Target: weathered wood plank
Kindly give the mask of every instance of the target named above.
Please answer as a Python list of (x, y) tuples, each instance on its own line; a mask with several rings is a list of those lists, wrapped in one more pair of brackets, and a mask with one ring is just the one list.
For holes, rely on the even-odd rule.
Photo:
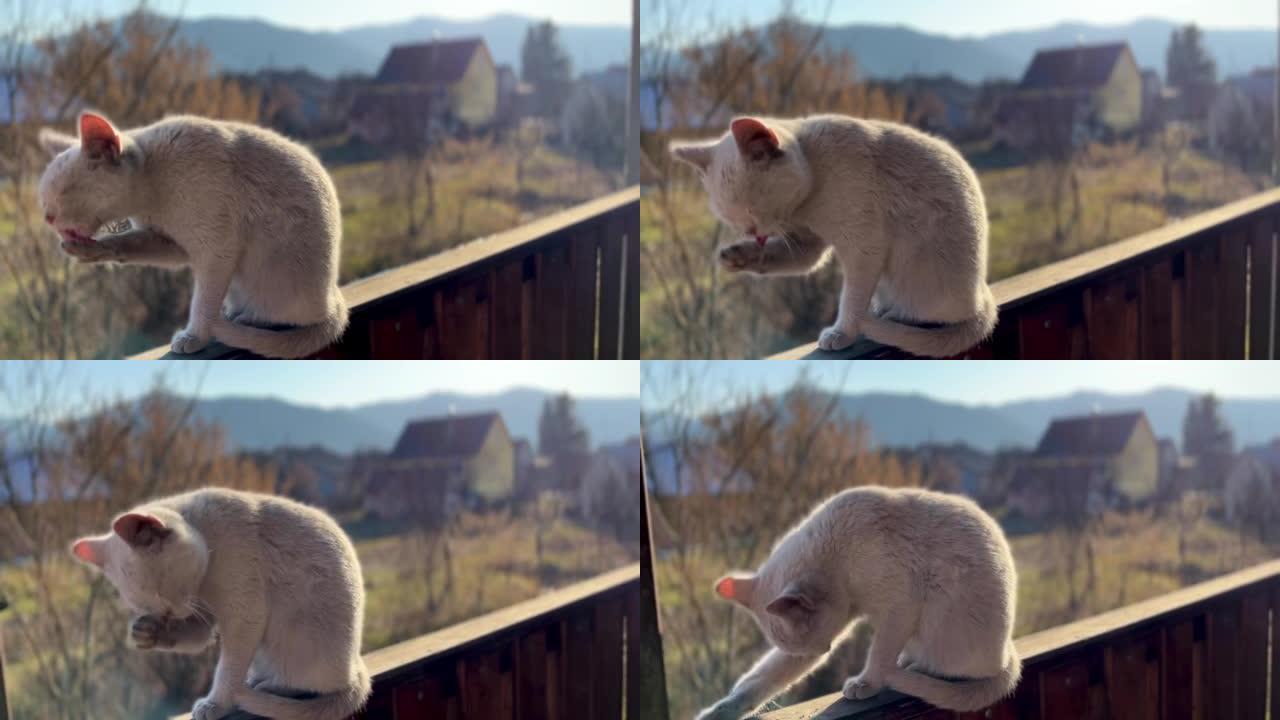
[(425, 355), (424, 349), (428, 331), (419, 320), (419, 313), (412, 307), (405, 307), (391, 312), (379, 313), (369, 321), (369, 347), (373, 356), (382, 359), (422, 359)]
[(1173, 315), (1174, 311), (1172, 257), (1165, 256), (1154, 259), (1152, 263), (1143, 267), (1140, 300), (1141, 321), (1140, 325), (1141, 357), (1147, 359), (1171, 359), (1173, 355)]
[(1139, 356), (1139, 312), (1136, 289), (1140, 279), (1139, 272), (1135, 270), (1098, 281), (1084, 290), (1083, 301), (1087, 342), (1087, 356), (1093, 359), (1132, 359)]
[[(516, 720), (547, 720), (551, 717), (549, 706), (549, 687), (547, 673), (548, 668), (547, 635), (546, 629), (538, 628), (518, 640), (516, 659)], [(554, 628), (558, 631), (558, 624)]]
[(570, 241), (570, 268), (571, 286), (569, 290), (568, 321), (568, 357), (574, 359), (595, 359), (598, 267), (598, 249), (602, 228), (598, 221), (582, 228)]
[(623, 713), (623, 692), (624, 688), (622, 643), (624, 618), (623, 611), (624, 598), (618, 597), (596, 604), (595, 609), (593, 642), (595, 659), (594, 706), (594, 717), (603, 720), (621, 720)]
[(1057, 666), (1044, 670), (1041, 674), (1041, 694), (1042, 700), (1038, 716), (1046, 720), (1074, 720), (1091, 717), (1088, 665), (1083, 657), (1065, 662)]
[(1108, 709), (1112, 717), (1155, 720), (1160, 717), (1160, 695), (1161, 669), (1159, 663), (1161, 639), (1161, 634), (1158, 630), (1145, 633), (1136, 637), (1124, 638), (1106, 648), (1104, 663)]
[(1278, 310), (1276, 295), (1276, 246), (1274, 236), (1276, 218), (1275, 214), (1267, 213), (1258, 218), (1252, 226), (1249, 237), (1250, 267), (1250, 326), (1249, 331), (1250, 359), (1271, 359), (1276, 357), (1275, 341)]
[(1239, 695), (1240, 717), (1244, 720), (1263, 720), (1267, 712), (1267, 678), (1269, 619), (1269, 590), (1265, 588), (1248, 593), (1242, 600), (1241, 612), (1239, 672)]
[(1208, 656), (1209, 706), (1222, 717), (1239, 718), (1240, 714), (1238, 688), (1240, 673), (1240, 604), (1238, 600), (1220, 602), (1207, 616), (1208, 642)]
[(1218, 302), (1218, 345), (1216, 356), (1222, 359), (1245, 359), (1246, 314), (1248, 285), (1246, 236), (1242, 225), (1236, 224), (1223, 233), (1219, 241), (1220, 263), (1218, 273), (1218, 281), (1220, 296)]
[(1071, 309), (1067, 303), (1046, 301), (1034, 304), (1019, 312), (1016, 320), (1020, 341), (1019, 356), (1026, 359), (1060, 359), (1070, 356), (1070, 335), (1068, 331), (1070, 325)]
[(511, 674), (502, 670), (499, 652), (472, 655), (459, 663), (459, 686), (461, 690), (463, 720), (513, 720)]
[(1194, 668), (1194, 631), (1192, 621), (1190, 620), (1165, 627), (1162, 640), (1162, 665), (1164, 689), (1162, 707), (1162, 716), (1171, 720), (1193, 720), (1195, 707)]
[(638, 205), (623, 208), (618, 211), (624, 218), (625, 236), (626, 240), (624, 296), (623, 340), (622, 359), (639, 359), (640, 332), (639, 275), (640, 257), (639, 209)]
[(1204, 243), (1188, 249), (1184, 255), (1186, 304), (1184, 310), (1183, 340), (1185, 355), (1188, 359), (1216, 359), (1217, 349), (1219, 301), (1221, 296), (1218, 287), (1219, 248), (1216, 243)]
[(595, 717), (596, 664), (593, 660), (592, 644), (593, 622), (593, 614), (583, 611), (569, 618), (566, 623), (565, 640), (565, 703), (567, 708), (583, 717)]
[(491, 291), (490, 347), (491, 357), (498, 359), (524, 359), (522, 340), (525, 325), (528, 321), (527, 309), (524, 303), (522, 261), (516, 260), (504, 263), (490, 273)]
[(534, 359), (561, 359), (567, 356), (569, 269), (568, 249), (562, 243), (544, 250), (537, 255), (537, 271), (535, 283), (535, 304), (533, 314), (533, 335)]
[(625, 250), (626, 223), (619, 213), (611, 213), (605, 221), (606, 231), (601, 243), (600, 264), (599, 345), (599, 359), (616, 359), (620, 357), (622, 346), (622, 318), (625, 278), (623, 272), (623, 257)]
[(479, 276), (452, 279), (437, 291), (437, 305), (440, 309), (439, 338), (435, 356), (441, 359), (485, 359), (489, 357), (488, 321), (489, 317), (487, 278)]

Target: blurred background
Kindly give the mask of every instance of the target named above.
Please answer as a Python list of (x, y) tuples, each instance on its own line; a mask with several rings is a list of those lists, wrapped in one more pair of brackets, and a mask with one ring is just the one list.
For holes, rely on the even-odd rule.
[[(666, 675), (673, 717), (689, 717), (720, 698), (768, 646), (749, 616), (714, 595), (713, 582), (730, 570), (753, 570), (767, 557), (776, 539), (824, 499), (845, 488), (866, 484), (921, 487), (969, 496), (997, 519), (1010, 539), (1019, 575), (1015, 636), (1022, 636), (1170, 592), (1280, 555), (1280, 378), (1273, 363), (1044, 362), (920, 363), (898, 361), (850, 363), (685, 362), (645, 362), (642, 381), (642, 424)], [(861, 668), (870, 632), (861, 626), (826, 666), (774, 703), (773, 707), (835, 692)]]
[(144, 268), (78, 267), (59, 251), (56, 237), (43, 224), (34, 188), (48, 158), (36, 144), (36, 132), (47, 124), (72, 133), (79, 110), (95, 107), (124, 129), (151, 123), (169, 114), (188, 113), (265, 125), (305, 144), (318, 154), (337, 185), (343, 211), (342, 284), (587, 201), (622, 187), (631, 24), (631, 3), (557, 0), (537, 4), (483, 0), (458, 6), (386, 0), (347, 3), (90, 0), (0, 0), (0, 310), (0, 358), (114, 358), (164, 344), (185, 316), (190, 284), (187, 274)]
[(150, 498), (213, 485), (284, 495), (327, 509), (353, 539), (362, 564), (366, 596), (363, 653), (415, 637), (633, 563), (638, 559), (639, 512), (638, 362), (551, 363), (514, 361), (479, 374), (474, 363), (412, 362), (233, 363), (13, 362), (0, 363), (0, 610), (0, 690), (14, 719), (165, 718), (186, 710), (208, 687), (217, 654), (193, 656), (137, 652), (126, 645), (129, 617), (111, 584), (69, 556), (69, 543), (80, 535), (105, 532), (116, 514)]
[(760, 278), (720, 273), (713, 248), (729, 238), (710, 213), (695, 172), (668, 159), (669, 139), (719, 136), (736, 113), (794, 116), (828, 112), (906, 123), (951, 141), (976, 169), (985, 194), (990, 224), (989, 280), (995, 281), (1256, 193), (1275, 184), (1277, 15), (1274, 5), (1261, 2), (1178, 2), (1085, 0), (1064, 5), (993, 0), (967, 5), (921, 0), (886, 3), (850, 3), (825, 0), (641, 0), (642, 224), (642, 356), (674, 358), (760, 357), (812, 341), (833, 316), (840, 278), (834, 264), (807, 278)]

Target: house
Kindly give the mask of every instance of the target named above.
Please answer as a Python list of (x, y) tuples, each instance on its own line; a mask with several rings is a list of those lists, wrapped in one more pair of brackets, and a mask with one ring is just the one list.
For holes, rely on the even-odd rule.
[(496, 125), (505, 128), (517, 127), (523, 119), (532, 115), (532, 98), (534, 91), (532, 84), (521, 82), (510, 64), (497, 65), (497, 103), (494, 121)]
[(1269, 158), (1270, 138), (1277, 68), (1255, 68), (1249, 75), (1228, 77), (1217, 90), (1207, 116), (1207, 132), (1210, 150), (1223, 154), (1230, 146), (1265, 160)]
[(485, 507), (507, 502), (514, 492), (515, 448), (504, 421), (497, 412), (470, 415), (452, 415), (415, 421), (405, 426), (393, 450), (374, 472), (369, 483), (366, 506), (370, 512), (384, 518), (413, 518), (431, 525), (444, 520), (463, 508)]
[(1269, 462), (1266, 454), (1246, 451), (1236, 456), (1226, 476), (1223, 487), (1223, 505), (1228, 522), (1238, 525), (1249, 523), (1261, 525), (1272, 523), (1280, 511), (1280, 466)]
[(1107, 508), (1141, 505), (1153, 499), (1158, 489), (1159, 459), (1158, 445), (1144, 412), (1126, 412), (1055, 419), (1046, 430), (1034, 452), (1022, 461), (1016, 470), (1009, 491), (1009, 507), (1040, 521), (1062, 513), (1097, 514)]
[(370, 143), (400, 143), (433, 140), (432, 133), (443, 132), (451, 134), (482, 129), (492, 125), (498, 109), (498, 71), (483, 39), (477, 37), (436, 41), (396, 46), (391, 49), (370, 86), (355, 98), (350, 113), (350, 132)]
[(1125, 42), (1037, 51), (1015, 92), (1003, 100), (996, 114), (995, 137), (999, 141), (1016, 148), (1046, 147), (1066, 143), (1077, 145), (1092, 137), (1107, 138), (1134, 130), (1142, 119), (1143, 80), (1131, 50)]

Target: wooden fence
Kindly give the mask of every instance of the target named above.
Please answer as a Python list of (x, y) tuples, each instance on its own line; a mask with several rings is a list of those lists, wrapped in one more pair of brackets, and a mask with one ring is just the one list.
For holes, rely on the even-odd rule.
[[(639, 357), (639, 187), (631, 187), (533, 222), (352, 283), (342, 288), (351, 312), (351, 324), (342, 340), (314, 357), (324, 359), (634, 359)], [(216, 343), (195, 355), (173, 356), (165, 346), (139, 355), (134, 359), (251, 359), (254, 355)]]
[[(1142, 234), (999, 281), (991, 286), (1000, 307), (999, 323), (991, 339), (959, 357), (981, 359), (1270, 359), (1279, 357), (1280, 304), (1277, 293), (1277, 228), (1280, 221), (1280, 189), (1272, 189)], [(902, 358), (906, 353), (863, 340), (840, 352), (822, 352), (812, 343), (778, 355), (775, 359)]]

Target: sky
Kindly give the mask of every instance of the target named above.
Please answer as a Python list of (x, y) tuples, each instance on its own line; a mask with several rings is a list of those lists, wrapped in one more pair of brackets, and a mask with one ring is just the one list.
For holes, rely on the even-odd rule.
[[(250, 17), (267, 20), (281, 25), (311, 30), (334, 30), (363, 25), (390, 23), (427, 15), (461, 19), (478, 19), (497, 14), (507, 13), (550, 18), (564, 24), (631, 24), (631, 0), (466, 0), (362, 0), (358, 2), (337, 2), (331, 0), (152, 0), (147, 4), (153, 11), (190, 17)], [(65, 4), (77, 13), (91, 13), (114, 18), (137, 7), (137, 0), (70, 0)], [(61, 9), (62, 3), (50, 2), (49, 6)]]
[[(810, 381), (828, 389), (853, 394), (876, 392), (918, 393), (942, 400), (970, 404), (999, 404), (1009, 401), (1065, 395), (1082, 389), (1115, 393), (1138, 393), (1158, 387), (1176, 387), (1199, 391), (1212, 391), (1223, 397), (1280, 397), (1280, 361), (1118, 361), (1114, 362), (1048, 361), (873, 361), (841, 362), (723, 361), (688, 363), (684, 371), (699, 377), (698, 387), (709, 399), (724, 393), (736, 395), (746, 390), (777, 392), (790, 386), (802, 371), (808, 373)], [(676, 362), (644, 362), (642, 401), (647, 410), (669, 405), (672, 384), (665, 381)]]
[[(1195, 23), (1208, 28), (1240, 28), (1275, 27), (1277, 20), (1277, 4), (1263, 0), (1074, 0), (1070, 3), (1040, 2), (1033, 0), (975, 0), (969, 3), (949, 0), (794, 0), (796, 13), (805, 19), (820, 20), (826, 17), (830, 24), (864, 23), (906, 25), (919, 30), (949, 35), (984, 35), (998, 32), (1045, 27), (1067, 21), (1083, 21), (1098, 24), (1121, 24), (1140, 18), (1156, 18)], [(776, 0), (641, 0), (641, 33), (647, 33), (645, 14), (653, 16), (659, 7), (682, 7), (682, 25), (687, 26), (705, 22), (712, 15), (720, 21), (758, 25), (777, 16), (782, 3)]]
[(22, 393), (24, 388), (37, 384), (26, 380), (33, 367), (56, 379), (60, 397), (53, 401), (72, 403), (83, 394), (130, 399), (150, 390), (162, 374), (168, 388), (185, 395), (198, 390), (201, 397), (246, 396), (270, 396), (309, 406), (336, 407), (418, 396), (440, 391), (487, 395), (518, 386), (569, 392), (575, 396), (637, 397), (639, 388), (639, 361), (361, 361), (287, 362), (253, 361), (204, 362), (182, 361), (9, 361), (0, 364), (0, 404), (8, 393)]

